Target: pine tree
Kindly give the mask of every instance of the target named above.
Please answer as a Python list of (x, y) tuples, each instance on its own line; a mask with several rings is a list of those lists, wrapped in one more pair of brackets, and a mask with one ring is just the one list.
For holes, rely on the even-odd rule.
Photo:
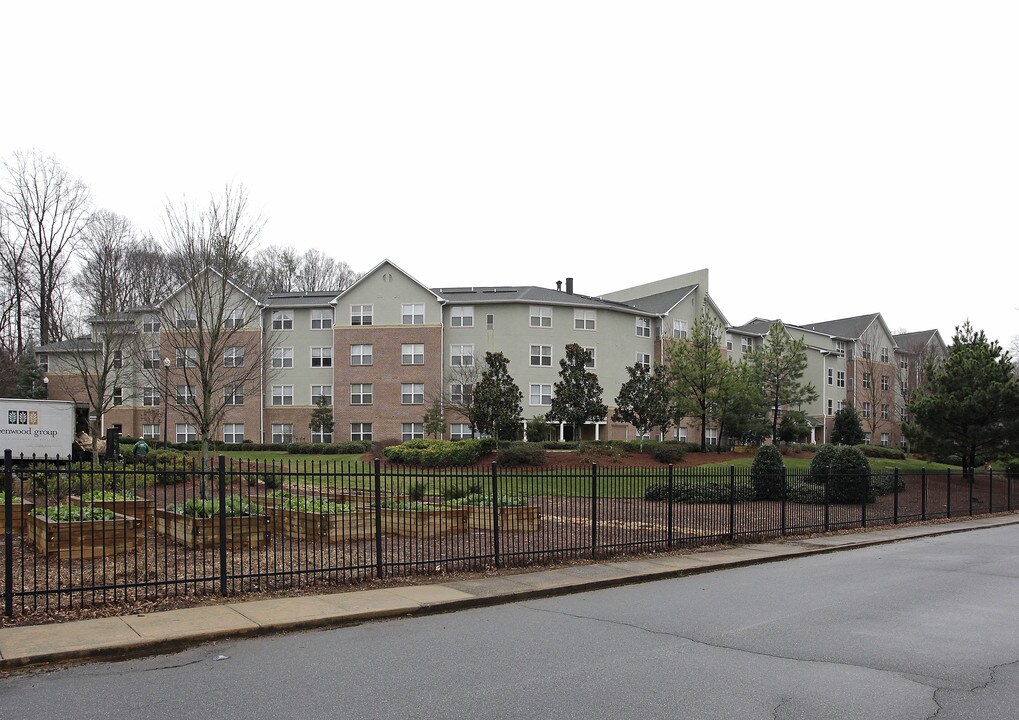
[(778, 321), (771, 325), (767, 339), (761, 350), (754, 352), (751, 357), (755, 372), (762, 386), (764, 393), (772, 407), (772, 443), (778, 443), (778, 432), (779, 414), (782, 407), (793, 408), (816, 399), (818, 395), (812, 383), (803, 383), (802, 378), (807, 365), (806, 344), (803, 338), (794, 340), (789, 336), (782, 322)]
[(858, 445), (865, 442), (865, 436), (860, 417), (853, 406), (847, 404), (835, 413), (831, 438), (831, 443), (839, 445)]

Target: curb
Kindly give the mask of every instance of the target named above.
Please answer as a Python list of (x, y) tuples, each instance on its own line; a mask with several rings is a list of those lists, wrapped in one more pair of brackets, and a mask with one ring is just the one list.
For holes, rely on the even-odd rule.
[[(404, 617), (420, 617), (536, 599), (557, 597), (591, 591), (678, 578), (729, 569), (772, 563), (796, 558), (830, 554), (843, 551), (1019, 524), (1019, 515), (1007, 515), (994, 522), (938, 530), (936, 524), (931, 531), (902, 537), (873, 538), (845, 544), (825, 547), (810, 547), (795, 539), (783, 541), (796, 548), (790, 552), (745, 559), (707, 562), (701, 567), (644, 571), (638, 574), (609, 578), (582, 580), (548, 588), (511, 590), (496, 595), (438, 601), (411, 608), (367, 610), (299, 620), (275, 622), (251, 627), (190, 633), (182, 637), (129, 642), (106, 646), (64, 651), (42, 652), (26, 656), (0, 659), (0, 672), (42, 665), (80, 661), (116, 661), (179, 651), (204, 644), (223, 640), (264, 636), (300, 631), (329, 629), (359, 625), (367, 621)], [(880, 526), (874, 532), (890, 529)], [(614, 562), (622, 564), (628, 561), (622, 559)], [(726, 550), (740, 547), (732, 544)]]

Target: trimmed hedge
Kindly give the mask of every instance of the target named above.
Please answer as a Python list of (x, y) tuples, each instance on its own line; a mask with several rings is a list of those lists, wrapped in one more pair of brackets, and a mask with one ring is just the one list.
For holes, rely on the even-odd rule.
[(855, 447), (861, 450), (864, 456), (885, 459), (893, 459), (902, 460), (906, 459), (906, 453), (900, 449), (891, 447), (876, 445), (868, 445), (864, 444), (855, 446)]
[(829, 501), (834, 504), (850, 504), (872, 502), (875, 498), (875, 493), (871, 483), (869, 462), (859, 447), (851, 446), (837, 446), (836, 452), (831, 462), (829, 482)]
[(685, 449), (682, 443), (669, 441), (655, 444), (651, 451), (654, 458), (658, 461), (664, 464), (673, 464), (681, 462), (685, 455)]
[(524, 443), (513, 445), (500, 449), (497, 454), (497, 463), (502, 466), (520, 466), (525, 465), (540, 466), (546, 463), (545, 450), (536, 443)]
[(432, 467), (439, 466), (455, 466), (472, 465), (478, 462), (482, 456), (481, 443), (476, 440), (460, 440), (456, 441), (421, 439), (415, 439), (398, 445), (385, 448), (384, 453), (390, 461), (398, 463), (420, 465)]
[(371, 443), (367, 441), (349, 441), (337, 443), (295, 443), (287, 446), (287, 452), (290, 454), (362, 454), (368, 451), (371, 447)]
[[(731, 501), (731, 490), (728, 484), (724, 483), (697, 481), (678, 481), (673, 482), (672, 493), (672, 503), (727, 504)], [(645, 500), (659, 502), (669, 502), (669, 488), (667, 483), (658, 483), (648, 486), (645, 492)], [(737, 484), (735, 488), (735, 502), (748, 501), (753, 499), (753, 490), (745, 484)]]
[(778, 500), (782, 499), (785, 482), (785, 469), (780, 450), (774, 445), (762, 445), (756, 452), (751, 468), (751, 477), (754, 498), (760, 500)]

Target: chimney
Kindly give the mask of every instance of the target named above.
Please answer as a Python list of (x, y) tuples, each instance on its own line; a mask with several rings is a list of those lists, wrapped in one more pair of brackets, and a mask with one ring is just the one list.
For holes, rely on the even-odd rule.
[(573, 294), (573, 277), (566, 277), (566, 294)]
[(556, 281), (557, 291), (562, 291), (562, 282), (561, 280), (558, 280)]

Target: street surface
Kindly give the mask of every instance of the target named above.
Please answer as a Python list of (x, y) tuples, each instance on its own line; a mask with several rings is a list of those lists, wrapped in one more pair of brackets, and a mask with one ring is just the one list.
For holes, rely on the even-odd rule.
[(0, 718), (15, 720), (65, 717), (104, 718), (493, 718), (848, 719), (1019, 718), (1019, 526), (1014, 525), (704, 574), (666, 581), (428, 617), (376, 622), (357, 627), (211, 644), (171, 656), (67, 668), (0, 679)]

